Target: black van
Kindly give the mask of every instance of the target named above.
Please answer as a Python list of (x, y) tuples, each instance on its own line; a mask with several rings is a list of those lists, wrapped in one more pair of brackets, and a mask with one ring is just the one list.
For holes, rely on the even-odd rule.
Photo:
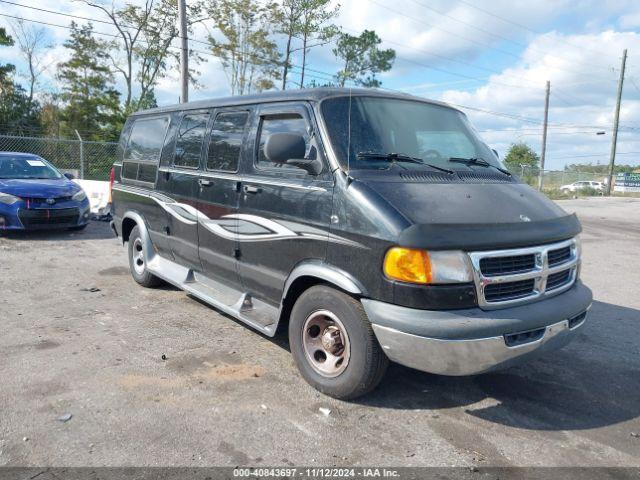
[(113, 174), (114, 231), (127, 243), (131, 273), (138, 283), (149, 288), (167, 281), (270, 337), (287, 324), (291, 351), (302, 376), (317, 389), (336, 398), (350, 399), (368, 392), (379, 383), (389, 360), (417, 369), (442, 375), (470, 375), (501, 368), (566, 345), (584, 323), (593, 295), (580, 281), (580, 222), (503, 168), (496, 155), (481, 141), (462, 112), (443, 103), (372, 90), (322, 88), (203, 101), (137, 112), (126, 121)]

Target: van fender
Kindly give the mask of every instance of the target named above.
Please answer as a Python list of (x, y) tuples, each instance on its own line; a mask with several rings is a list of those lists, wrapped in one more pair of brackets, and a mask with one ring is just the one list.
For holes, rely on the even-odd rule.
[(319, 279), (329, 283), (353, 295), (367, 296), (367, 292), (364, 286), (354, 277), (349, 273), (334, 266), (318, 260), (316, 261), (307, 261), (297, 265), (290, 273), (285, 283), (283, 294), (283, 299), (287, 297), (289, 290), (296, 280), (302, 277), (311, 277)]
[[(129, 219), (135, 222), (139, 228), (142, 241), (144, 245), (145, 250), (147, 259), (147, 263), (150, 263), (156, 255), (144, 218), (138, 213), (133, 211), (127, 211), (123, 216), (121, 226), (126, 221), (124, 220)], [(123, 244), (125, 243), (124, 236), (124, 232), (121, 232)], [(122, 226), (120, 230), (123, 230)]]

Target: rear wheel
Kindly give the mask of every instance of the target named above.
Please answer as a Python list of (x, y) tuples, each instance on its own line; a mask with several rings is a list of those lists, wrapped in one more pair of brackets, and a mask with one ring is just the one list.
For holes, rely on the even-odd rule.
[(150, 273), (147, 268), (147, 254), (144, 243), (141, 236), (139, 227), (136, 225), (132, 230), (129, 237), (128, 246), (128, 253), (130, 269), (132, 276), (136, 282), (143, 286), (151, 288), (156, 287), (162, 284), (162, 280)]
[(345, 293), (326, 286), (315, 286), (304, 292), (297, 301), (292, 310), (289, 325), (289, 337), (292, 354), (299, 370), (307, 382), (320, 391), (332, 397), (347, 400), (366, 394), (378, 385), (389, 363), (377, 340), (361, 303)]

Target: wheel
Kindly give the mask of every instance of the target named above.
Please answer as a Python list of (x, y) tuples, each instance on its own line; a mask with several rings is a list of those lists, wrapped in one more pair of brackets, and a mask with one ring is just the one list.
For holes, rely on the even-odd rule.
[(289, 323), (289, 336), (291, 351), (296, 365), (304, 379), (316, 389), (332, 397), (345, 400), (353, 399), (369, 392), (375, 388), (381, 380), (388, 365), (388, 360), (376, 338), (369, 320), (360, 302), (344, 293), (323, 285), (309, 288), (297, 300), (292, 310)]
[(136, 225), (132, 230), (129, 237), (128, 246), (128, 253), (130, 269), (132, 276), (136, 282), (143, 286), (151, 288), (156, 287), (162, 284), (162, 280), (155, 276), (147, 270), (146, 256), (143, 242), (140, 233), (140, 228)]
[(85, 229), (88, 225), (89, 224), (84, 224), (84, 225), (69, 227), (68, 230), (73, 231), (81, 231)]

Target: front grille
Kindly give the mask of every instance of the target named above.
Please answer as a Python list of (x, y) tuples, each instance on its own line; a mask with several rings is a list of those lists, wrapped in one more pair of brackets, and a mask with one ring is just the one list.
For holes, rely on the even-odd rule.
[(61, 226), (66, 225), (73, 225), (77, 224), (79, 216), (79, 209), (75, 208), (67, 208), (63, 209), (21, 209), (18, 214), (21, 223), (27, 228), (53, 225), (57, 225)]
[(575, 281), (579, 264), (579, 252), (575, 240), (571, 239), (553, 244), (522, 248), (491, 251), (469, 252), (474, 271), (474, 278), (479, 306), (486, 309), (499, 308), (529, 302), (549, 294), (557, 294), (569, 288)]
[(483, 258), (480, 262), (480, 268), (483, 275), (488, 276), (494, 276), (518, 273), (529, 271), (535, 268), (535, 254), (532, 254), (524, 255), (500, 257), (491, 257)]
[(548, 253), (548, 262), (549, 266), (553, 266), (558, 265), (565, 262), (570, 259), (571, 255), (571, 248), (568, 246), (563, 248), (554, 250), (550, 250)]
[[(21, 197), (27, 204), (27, 208), (35, 206), (48, 205), (47, 198)], [(58, 203), (68, 201), (73, 198), (70, 196), (66, 196), (62, 197), (51, 197), (56, 201), (53, 203)]]
[(520, 281), (499, 283), (490, 284), (485, 287), (484, 292), (485, 299), (490, 302), (503, 301), (516, 299), (528, 296), (533, 293), (535, 286), (535, 279), (528, 279)]
[(549, 275), (547, 279), (546, 290), (551, 290), (559, 287), (566, 284), (570, 280), (571, 276), (571, 270), (569, 269)]

